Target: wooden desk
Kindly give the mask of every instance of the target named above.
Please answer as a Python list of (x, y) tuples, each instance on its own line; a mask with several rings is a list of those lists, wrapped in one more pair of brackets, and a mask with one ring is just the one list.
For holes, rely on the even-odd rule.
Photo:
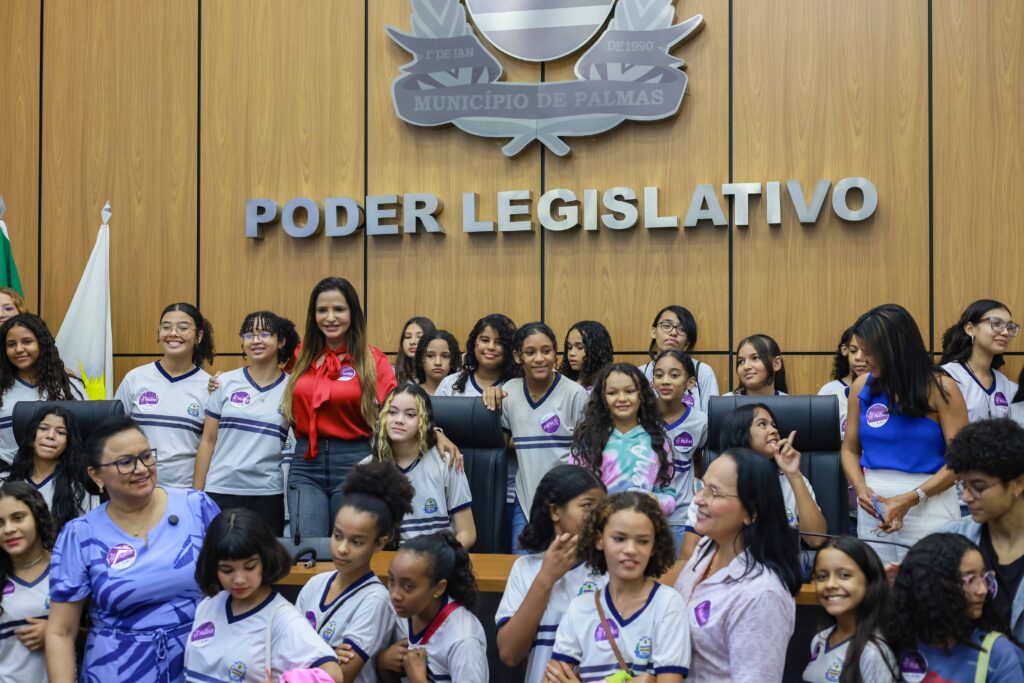
[[(480, 591), (491, 593), (503, 593), (512, 565), (518, 557), (514, 555), (471, 554), (473, 568), (477, 578)], [(301, 565), (293, 567), (289, 575), (279, 582), (280, 585), (295, 586), (303, 586), (314, 575), (335, 569), (332, 562), (320, 562), (308, 569)], [(375, 554), (371, 562), (371, 568), (382, 580), (386, 579), (388, 567), (394, 555), (394, 551), (383, 551)], [(804, 584), (796, 599), (799, 605), (818, 605), (813, 584)]]

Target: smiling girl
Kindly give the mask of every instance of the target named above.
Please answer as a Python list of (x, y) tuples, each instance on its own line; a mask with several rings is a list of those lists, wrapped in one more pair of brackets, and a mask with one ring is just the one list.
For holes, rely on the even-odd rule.
[(729, 394), (756, 396), (786, 395), (788, 391), (784, 363), (779, 345), (772, 337), (764, 334), (756, 334), (741, 340), (737, 346), (735, 371), (739, 387)]
[(674, 562), (674, 549), (671, 533), (659, 508), (650, 496), (637, 492), (613, 494), (600, 503), (588, 517), (578, 541), (578, 553), (588, 568), (597, 573), (607, 574), (607, 585), (601, 590), (581, 594), (572, 601), (557, 630), (551, 660), (547, 669), (548, 680), (558, 683), (581, 680), (609, 680), (623, 672), (648, 683), (681, 683), (690, 665), (690, 637), (683, 601), (676, 592), (656, 581)]
[(13, 406), (20, 401), (61, 400), (75, 400), (85, 398), (85, 393), (80, 381), (68, 373), (57, 349), (55, 341), (44, 321), (31, 313), (22, 313), (7, 319), (0, 327), (0, 338), (4, 342), (5, 351), (0, 357), (0, 460), (8, 463), (12, 462), (18, 448), (13, 432)]
[(507, 316), (495, 313), (485, 316), (477, 321), (467, 338), (465, 359), (462, 368), (457, 374), (449, 375), (442, 380), (435, 393), (439, 396), (482, 396), (486, 388), (500, 385), (518, 375), (518, 369), (512, 354), (513, 342), (516, 332), (516, 326)]
[(271, 586), (289, 574), (291, 558), (259, 515), (249, 510), (237, 508), (221, 512), (210, 524), (196, 563), (195, 580), (207, 598), (199, 603), (185, 650), (185, 681), (197, 683), (219, 680), (259, 683), (279, 679), (282, 673), (296, 669), (320, 668), (338, 683), (342, 683), (343, 676), (334, 651), (315, 631), (303, 615)]
[(192, 487), (197, 490), (205, 490), (221, 508), (244, 507), (260, 514), (277, 535), (283, 534), (284, 514), (284, 484), (282, 468), (282, 451), (288, 432), (288, 422), (282, 413), (281, 406), (288, 375), (280, 367), (291, 359), (300, 340), (292, 322), (267, 310), (249, 313), (243, 321), (239, 332), (242, 349), (249, 365), (220, 375), (218, 386), (208, 398), (203, 434), (197, 454)]

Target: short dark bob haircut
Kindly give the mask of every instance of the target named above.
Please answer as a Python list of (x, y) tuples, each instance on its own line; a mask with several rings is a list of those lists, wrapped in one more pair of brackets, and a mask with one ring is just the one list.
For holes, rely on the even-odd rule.
[(195, 580), (204, 594), (211, 597), (224, 590), (218, 578), (218, 564), (226, 560), (243, 560), (258, 555), (262, 564), (262, 583), (268, 585), (278, 582), (290, 573), (292, 558), (276, 537), (273, 531), (262, 517), (253, 511), (242, 508), (233, 508), (221, 512), (210, 523), (196, 563)]

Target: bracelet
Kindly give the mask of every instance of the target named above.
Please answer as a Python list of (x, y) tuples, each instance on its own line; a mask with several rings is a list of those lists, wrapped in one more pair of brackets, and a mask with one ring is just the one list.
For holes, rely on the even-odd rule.
[(435, 432), (443, 435), (444, 433), (443, 429), (440, 427), (435, 426), (434, 429)]
[(926, 501), (928, 497), (926, 493), (924, 492), (922, 488), (918, 487), (913, 491), (917, 494), (918, 500), (918, 504), (922, 504)]

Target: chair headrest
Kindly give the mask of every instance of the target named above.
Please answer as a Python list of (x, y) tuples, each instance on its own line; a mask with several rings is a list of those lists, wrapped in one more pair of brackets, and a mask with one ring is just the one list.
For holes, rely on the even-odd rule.
[(500, 411), (490, 411), (485, 407), (480, 397), (432, 397), (431, 404), (433, 409), (435, 424), (445, 432), (446, 436), (461, 448), (503, 448), (505, 443), (500, 421)]
[(709, 430), (708, 445), (711, 450), (718, 451), (721, 425), (725, 417), (740, 406), (756, 403), (763, 403), (773, 411), (777, 419), (779, 432), (784, 436), (795, 430), (797, 434), (794, 446), (800, 451), (838, 451), (841, 446), (838, 399), (835, 395), (819, 396), (802, 395), (798, 396), (779, 396), (759, 397), (737, 396), (711, 397), (709, 407)]
[(38, 415), (43, 414), (55, 406), (59, 406), (73, 415), (77, 423), (82, 441), (86, 440), (94, 427), (108, 418), (125, 414), (122, 402), (117, 400), (89, 401), (20, 401), (15, 404), (12, 416), (12, 427), (15, 440), (20, 444), (25, 435), (28, 424)]

